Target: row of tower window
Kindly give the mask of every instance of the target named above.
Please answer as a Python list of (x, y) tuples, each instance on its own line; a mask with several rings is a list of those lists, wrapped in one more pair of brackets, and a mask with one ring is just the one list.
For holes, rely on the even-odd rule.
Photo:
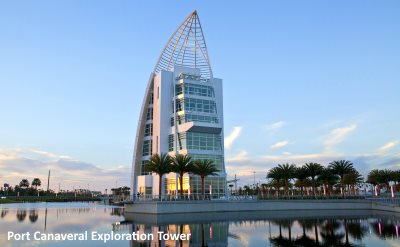
[(188, 112), (194, 112), (213, 113), (217, 113), (216, 104), (213, 100), (208, 100), (192, 98), (185, 97), (184, 99), (176, 99), (176, 108), (177, 112), (184, 110)]
[(189, 83), (181, 83), (183, 84), (176, 85), (176, 95), (185, 94), (200, 96), (209, 97), (214, 97), (214, 90), (212, 86), (202, 85), (193, 84)]
[[(187, 132), (185, 133), (178, 133), (178, 150), (186, 149), (191, 150), (203, 150), (218, 151), (222, 150), (221, 139), (221, 135), (219, 134), (206, 133), (192, 132)], [(175, 139), (172, 133), (169, 137), (169, 151), (174, 151), (174, 139)]]
[[(177, 121), (179, 125), (184, 123), (191, 122), (196, 122), (213, 123), (218, 123), (218, 118), (214, 116), (208, 116), (192, 114), (185, 114), (183, 115), (177, 116)], [(172, 127), (173, 125), (174, 127), (174, 117), (171, 117), (170, 122)]]

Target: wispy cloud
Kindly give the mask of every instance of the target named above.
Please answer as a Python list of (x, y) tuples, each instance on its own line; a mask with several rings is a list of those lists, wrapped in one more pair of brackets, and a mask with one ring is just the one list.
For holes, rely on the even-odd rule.
[(356, 130), (357, 126), (356, 124), (353, 124), (348, 126), (334, 129), (331, 132), (325, 139), (323, 143), (324, 147), (324, 152), (327, 153), (335, 153), (334, 146), (344, 141), (349, 134)]
[(284, 140), (285, 141), (281, 141), (274, 144), (269, 147), (272, 149), (278, 149), (286, 146), (290, 143), (288, 141)]
[(264, 128), (265, 130), (270, 131), (275, 131), (283, 127), (286, 123), (284, 121), (281, 121), (277, 122), (265, 125)]
[(229, 135), (225, 137), (224, 142), (225, 149), (230, 149), (235, 140), (240, 136), (242, 128), (241, 126), (236, 126)]
[(393, 148), (399, 144), (399, 141), (393, 141), (389, 142), (385, 144), (378, 149), (378, 153), (379, 152), (383, 153)]
[(48, 170), (51, 170), (50, 188), (54, 189), (58, 188), (59, 182), (62, 189), (72, 189), (72, 186), (86, 188), (89, 183), (91, 189), (101, 190), (115, 186), (115, 182), (118, 181), (118, 186), (126, 185), (130, 185), (130, 167), (121, 166), (114, 169), (106, 168), (82, 161), (76, 160), (68, 156), (56, 154), (41, 150), (23, 149), (0, 149), (0, 162), (1, 172), (0, 177), (1, 181), (9, 183), (13, 186), (21, 181), (21, 179), (26, 178), (30, 181), (34, 178), (37, 177), (44, 181), (47, 179)]
[(228, 157), (227, 160), (228, 162), (243, 161), (247, 160), (249, 159), (248, 154), (248, 152), (244, 150), (240, 150), (240, 151), (231, 157)]

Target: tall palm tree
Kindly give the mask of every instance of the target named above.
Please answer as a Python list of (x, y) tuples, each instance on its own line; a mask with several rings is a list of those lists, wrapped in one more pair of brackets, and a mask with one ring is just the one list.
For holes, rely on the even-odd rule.
[(345, 191), (344, 182), (344, 175), (350, 173), (354, 171), (355, 169), (352, 162), (347, 160), (338, 160), (330, 163), (329, 168), (331, 168), (332, 171), (340, 177), (340, 182), (342, 190), (342, 195), (344, 195), (344, 189)]
[(41, 185), (41, 180), (38, 178), (34, 178), (34, 180), (32, 182), (32, 186), (35, 186), (36, 191), (38, 186), (40, 187)]
[(205, 197), (204, 190), (204, 181), (205, 177), (214, 175), (218, 175), (217, 172), (219, 172), (219, 171), (213, 163), (213, 161), (209, 160), (198, 160), (194, 162), (193, 169), (193, 173), (201, 177), (201, 191), (203, 201)]
[(287, 162), (286, 164), (280, 164), (276, 167), (273, 168), (268, 172), (267, 177), (268, 178), (276, 179), (281, 180), (284, 182), (285, 187), (285, 191), (286, 197), (289, 197), (289, 190), (290, 180), (294, 178), (295, 174), (296, 167), (294, 164), (290, 164), (290, 166)]
[(316, 177), (320, 175), (323, 169), (323, 166), (318, 163), (307, 163), (306, 162), (305, 167), (308, 171), (310, 177), (311, 177), (313, 193), (314, 195), (316, 194), (315, 192), (316, 184), (315, 186), (316, 178)]
[(156, 154), (152, 155), (151, 159), (145, 164), (144, 168), (146, 172), (153, 172), (159, 175), (159, 200), (161, 200), (162, 196), (162, 176), (167, 173), (171, 172), (171, 167), (170, 162), (171, 164), (171, 158), (168, 154), (162, 153), (160, 154), (162, 155)]
[(185, 155), (179, 154), (175, 155), (177, 156), (172, 157), (171, 162), (172, 166), (171, 167), (172, 171), (177, 173), (179, 174), (180, 190), (180, 196), (183, 197), (183, 177), (185, 173), (188, 173), (192, 171), (193, 170), (192, 166), (193, 167), (192, 161), (190, 156), (186, 154)]

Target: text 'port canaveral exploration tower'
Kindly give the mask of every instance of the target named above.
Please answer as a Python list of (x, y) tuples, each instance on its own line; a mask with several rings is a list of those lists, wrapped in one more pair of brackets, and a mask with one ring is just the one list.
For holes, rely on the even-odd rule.
[[(193, 160), (211, 160), (219, 171), (217, 176), (208, 176), (205, 180), (205, 193), (213, 198), (219, 198), (226, 195), (226, 176), (224, 160), (223, 97), (222, 80), (213, 77), (212, 71), (203, 32), (197, 12), (193, 11), (172, 35), (162, 52), (148, 82), (140, 114), (136, 137), (132, 168), (132, 189), (133, 195), (140, 193), (140, 198), (151, 198), (159, 195), (159, 175), (145, 172), (144, 165), (150, 158), (152, 154), (167, 153), (172, 156), (179, 154), (189, 154)], [(201, 195), (201, 182), (200, 177), (192, 174), (185, 174), (183, 181), (183, 189), (185, 196), (197, 197)], [(175, 172), (163, 176), (162, 185), (162, 194), (173, 198), (180, 189), (179, 178)]]

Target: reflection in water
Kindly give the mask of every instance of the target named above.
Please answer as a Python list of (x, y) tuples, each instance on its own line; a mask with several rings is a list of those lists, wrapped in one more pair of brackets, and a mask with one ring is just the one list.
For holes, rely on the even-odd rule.
[(7, 215), (8, 211), (8, 209), (2, 209), (1, 212), (1, 218), (3, 218)]
[[(398, 238), (399, 230), (399, 219), (392, 215), (349, 217), (344, 217), (337, 218), (331, 217), (258, 220), (248, 220), (203, 222), (189, 223), (191, 216), (187, 216), (187, 222), (173, 223), (159, 223), (155, 224), (145, 223), (141, 220), (130, 222), (124, 220), (124, 212), (123, 208), (90, 204), (25, 204), (10, 206), (1, 205), (0, 229), (17, 232), (33, 232), (38, 231), (50, 233), (79, 233), (85, 231), (97, 231), (101, 233), (109, 233), (113, 231), (117, 233), (127, 233), (138, 232), (142, 234), (150, 234), (154, 235), (154, 240), (110, 241), (105, 244), (94, 241), (86, 241), (83, 246), (107, 246), (124, 247), (145, 246), (158, 247), (171, 246), (182, 247), (193, 246), (197, 247), (210, 246), (220, 247), (231, 246), (357, 246), (399, 246), (400, 242)], [(5, 238), (0, 238), (0, 246), (38, 246), (45, 245), (51, 247), (61, 245), (56, 241), (49, 241), (40, 243), (34, 241), (16, 242), (9, 241)], [(161, 231), (170, 234), (190, 234), (190, 239), (185, 240), (159, 239), (157, 233)], [(83, 242), (76, 242), (77, 246), (81, 246)], [(63, 246), (73, 245), (71, 242)]]
[[(226, 222), (221, 222), (190, 224), (174, 224), (154, 225), (148, 224), (130, 223), (128, 230), (147, 234), (151, 233), (156, 237), (158, 231), (163, 231), (171, 233), (191, 233), (191, 239), (188, 241), (182, 241), (162, 240), (156, 239), (152, 240), (132, 241), (130, 246), (153, 246), (157, 247), (170, 246), (236, 246), (258, 246), (267, 244), (271, 246), (302, 246), (306, 247), (319, 246), (373, 246), (369, 241), (390, 240), (399, 245), (397, 220), (393, 219), (373, 219), (369, 218), (361, 219), (346, 218), (336, 219), (328, 218), (326, 219), (299, 219), (297, 220), (289, 219), (254, 221)], [(369, 235), (370, 228), (375, 235)], [(265, 233), (268, 237), (264, 240)]]
[(298, 221), (299, 226), (302, 228), (302, 235), (296, 238), (294, 242), (296, 246), (312, 246), (317, 245), (317, 241), (314, 241), (311, 237), (307, 236), (306, 231), (312, 230), (314, 226), (314, 224), (313, 220), (307, 220), (303, 219)]
[(123, 216), (124, 212), (124, 208), (112, 208), (111, 211), (110, 215), (115, 216)]
[[(143, 240), (131, 241), (131, 247), (142, 246), (162, 247), (165, 246), (177, 246), (181, 247), (192, 246), (196, 246), (203, 247), (208, 246), (223, 247), (227, 246), (228, 236), (228, 222), (216, 222), (214, 223), (190, 224), (167, 224), (159, 225), (139, 224), (131, 223), (129, 226), (129, 232), (136, 231), (140, 233), (151, 234), (154, 236), (154, 240)], [(176, 240), (168, 239), (170, 240), (159, 239), (157, 233), (161, 231), (170, 234), (190, 234), (190, 239), (186, 240), (182, 240), (180, 239)]]
[(38, 219), (38, 211), (34, 209), (32, 210), (30, 210), (29, 217), (29, 219), (31, 223), (35, 223)]
[(398, 221), (396, 220), (389, 220), (375, 219), (370, 223), (373, 233), (377, 236), (382, 239), (387, 239), (398, 238)]
[(25, 209), (20, 209), (22, 210), (18, 210), (16, 214), (16, 216), (19, 222), (23, 222), (25, 220), (27, 213)]

